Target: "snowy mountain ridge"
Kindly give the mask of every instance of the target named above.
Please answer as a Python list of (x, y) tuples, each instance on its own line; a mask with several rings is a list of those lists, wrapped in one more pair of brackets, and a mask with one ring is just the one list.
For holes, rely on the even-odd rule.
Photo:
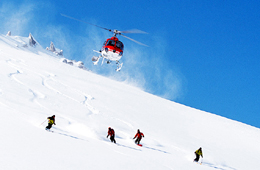
[[(49, 168), (66, 170), (77, 169), (121, 169), (177, 169), (184, 170), (209, 169), (232, 170), (257, 170), (260, 166), (258, 159), (260, 152), (260, 129), (209, 113), (188, 107), (150, 94), (130, 85), (103, 77), (86, 70), (71, 66), (62, 62), (60, 58), (39, 46), (33, 47), (27, 45), (28, 38), (16, 36), (8, 36), (0, 35), (0, 111), (2, 118), (1, 128), (0, 132), (4, 138), (1, 141), (1, 169), (45, 169)], [(143, 147), (135, 146), (133, 138), (137, 129), (141, 129), (145, 136), (142, 140)], [(47, 116), (56, 115), (56, 125), (52, 126), (53, 133), (43, 130), (47, 124)], [(203, 156), (202, 165), (192, 162), (195, 157), (194, 151), (202, 146)], [(115, 128), (117, 144), (111, 143), (107, 137), (107, 127)]]

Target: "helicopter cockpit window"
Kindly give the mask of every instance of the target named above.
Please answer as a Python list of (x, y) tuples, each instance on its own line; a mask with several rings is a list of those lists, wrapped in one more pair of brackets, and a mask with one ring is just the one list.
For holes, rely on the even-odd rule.
[(107, 45), (110, 46), (114, 46), (115, 45), (115, 41), (113, 40), (108, 40)]
[(122, 51), (124, 47), (124, 46), (122, 42), (121, 41), (117, 41), (116, 43), (116, 47), (121, 49)]

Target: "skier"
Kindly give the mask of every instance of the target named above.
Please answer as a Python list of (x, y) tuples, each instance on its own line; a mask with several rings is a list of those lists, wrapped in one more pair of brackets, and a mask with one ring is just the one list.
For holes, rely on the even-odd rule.
[(53, 124), (56, 125), (55, 122), (55, 115), (52, 116), (47, 118), (48, 120), (48, 126), (46, 126), (46, 128), (44, 129), (49, 130), (51, 129)]
[(111, 142), (112, 142), (116, 143), (115, 138), (114, 140), (115, 136), (115, 133), (114, 128), (113, 130), (110, 126), (108, 129), (108, 132), (107, 139), (109, 135), (110, 137)]
[(198, 162), (201, 155), (202, 159), (203, 157), (202, 150), (201, 146), (199, 149), (194, 152), (196, 156), (196, 159), (195, 157), (194, 162)]
[(139, 129), (138, 129), (136, 134), (134, 138), (133, 139), (137, 138), (135, 141), (135, 143), (139, 145), (139, 144), (141, 140), (143, 136), (144, 138), (144, 134), (142, 132), (141, 133)]

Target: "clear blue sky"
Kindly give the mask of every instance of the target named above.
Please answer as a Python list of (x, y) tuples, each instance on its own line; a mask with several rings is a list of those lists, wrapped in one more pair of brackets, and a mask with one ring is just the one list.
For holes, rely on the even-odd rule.
[[(154, 1), (109, 1), (105, 0), (93, 1), (77, 0), (79, 1), (43, 0), (34, 1), (30, 0), (23, 1), (9, 0), (1, 0), (0, 5), (0, 33), (5, 34), (10, 30), (13, 35), (28, 36), (29, 31), (43, 47), (47, 47), (52, 40), (56, 47), (64, 50), (64, 57), (84, 61), (85, 66), (97, 73), (134, 84), (141, 87), (148, 92), (158, 95), (179, 103), (249, 124), (260, 128), (260, 75), (260, 58), (260, 1), (239, 0), (235, 1), (227, 0), (209, 1), (205, 0), (193, 1), (168, 0)], [(128, 36), (151, 47), (143, 47), (122, 37), (118, 37), (125, 45), (125, 52), (122, 60), (124, 64), (120, 74), (114, 71), (114, 65), (92, 66), (91, 59), (95, 53), (91, 50), (99, 50), (106, 39), (112, 36), (109, 32), (61, 16), (60, 12), (82, 20), (108, 28), (121, 30), (140, 29), (150, 34), (132, 34)]]

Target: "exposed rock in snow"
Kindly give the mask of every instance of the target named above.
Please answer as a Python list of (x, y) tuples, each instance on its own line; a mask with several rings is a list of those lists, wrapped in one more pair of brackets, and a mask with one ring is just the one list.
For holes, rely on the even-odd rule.
[(54, 45), (53, 42), (51, 42), (50, 47), (49, 51), (50, 49), (50, 51), (55, 52), (56, 50)]
[(81, 61), (70, 60), (65, 58), (62, 58), (60, 61), (67, 64), (78, 67), (83, 69), (87, 69), (84, 67), (84, 63)]
[(33, 45), (34, 47), (37, 43), (33, 37), (31, 33), (29, 33), (29, 45), (33, 47)]
[(7, 36), (11, 36), (11, 31), (7, 31), (9, 32), (5, 35)]
[(54, 44), (55, 43), (51, 42), (50, 47), (47, 47), (46, 50), (48, 50), (56, 54), (57, 55), (63, 56), (63, 50), (62, 50), (55, 48)]

